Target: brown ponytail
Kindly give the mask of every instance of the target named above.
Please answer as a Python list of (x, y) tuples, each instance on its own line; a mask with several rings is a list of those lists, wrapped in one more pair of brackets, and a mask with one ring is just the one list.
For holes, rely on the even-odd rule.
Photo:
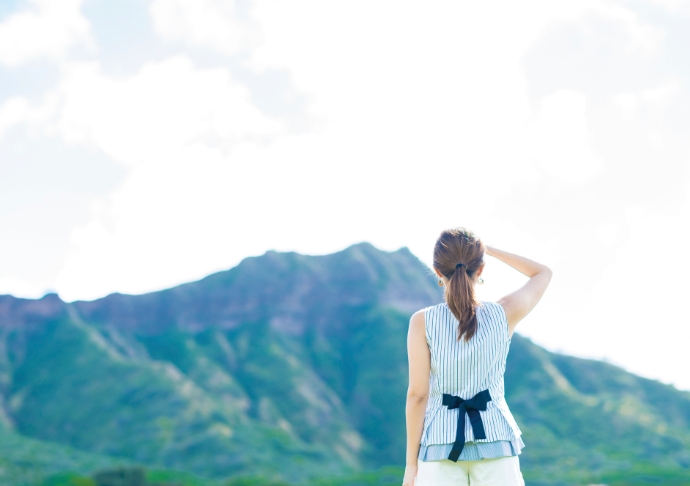
[(467, 342), (473, 337), (477, 329), (476, 307), (480, 304), (475, 295), (474, 278), (478, 270), (483, 266), (484, 246), (479, 238), (470, 231), (464, 228), (456, 228), (443, 231), (437, 240), (434, 248), (433, 261), (434, 268), (447, 278), (448, 282), (445, 288), (445, 299), (450, 310), (459, 322), (458, 333), (458, 340), (464, 337)]

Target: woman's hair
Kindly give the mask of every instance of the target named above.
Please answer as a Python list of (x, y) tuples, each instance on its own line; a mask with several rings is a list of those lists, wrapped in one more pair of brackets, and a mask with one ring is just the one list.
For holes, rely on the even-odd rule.
[(448, 283), (445, 287), (445, 300), (450, 310), (459, 322), (458, 333), (458, 340), (464, 337), (467, 342), (473, 337), (477, 329), (476, 307), (481, 304), (476, 297), (472, 279), (484, 263), (483, 259), (485, 251), (484, 245), (479, 238), (467, 229), (461, 227), (443, 231), (438, 238), (434, 247), (433, 260), (433, 267), (448, 279)]

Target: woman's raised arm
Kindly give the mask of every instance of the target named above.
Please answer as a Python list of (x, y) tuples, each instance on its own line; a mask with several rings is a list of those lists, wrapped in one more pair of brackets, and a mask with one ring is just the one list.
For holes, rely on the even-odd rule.
[(522, 287), (498, 300), (499, 304), (503, 307), (507, 317), (510, 336), (514, 331), (516, 326), (537, 304), (543, 295), (551, 280), (552, 272), (548, 267), (527, 258), (492, 247), (486, 246), (486, 253), (491, 256), (505, 263), (530, 278)]

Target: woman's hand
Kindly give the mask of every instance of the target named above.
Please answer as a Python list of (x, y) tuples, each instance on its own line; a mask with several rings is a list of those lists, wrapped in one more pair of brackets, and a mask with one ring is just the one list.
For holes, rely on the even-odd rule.
[(415, 464), (413, 465), (407, 465), (405, 471), (402, 486), (414, 486), (417, 473), (417, 465)]

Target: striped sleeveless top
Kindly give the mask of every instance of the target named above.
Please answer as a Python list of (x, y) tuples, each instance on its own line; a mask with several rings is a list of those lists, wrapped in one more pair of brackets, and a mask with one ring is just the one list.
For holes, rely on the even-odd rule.
[(491, 398), (485, 410), (479, 411), (487, 438), (476, 440), (469, 424), (464, 428), (465, 442), (485, 442), (508, 441), (514, 444), (522, 444), (520, 437), (521, 433), (509, 409), (504, 396), (504, 373), (511, 339), (505, 313), (500, 304), (485, 302), (477, 308), (477, 333), (467, 342), (463, 339), (457, 340), (458, 322), (445, 303), (430, 307), (425, 309), (426, 338), (430, 350), (431, 360), (429, 397), (427, 405), (421, 442), (422, 447), (440, 444), (452, 444), (455, 439), (459, 409), (450, 409), (442, 404), (442, 394), (449, 394), (468, 400), (484, 390), (489, 390)]

